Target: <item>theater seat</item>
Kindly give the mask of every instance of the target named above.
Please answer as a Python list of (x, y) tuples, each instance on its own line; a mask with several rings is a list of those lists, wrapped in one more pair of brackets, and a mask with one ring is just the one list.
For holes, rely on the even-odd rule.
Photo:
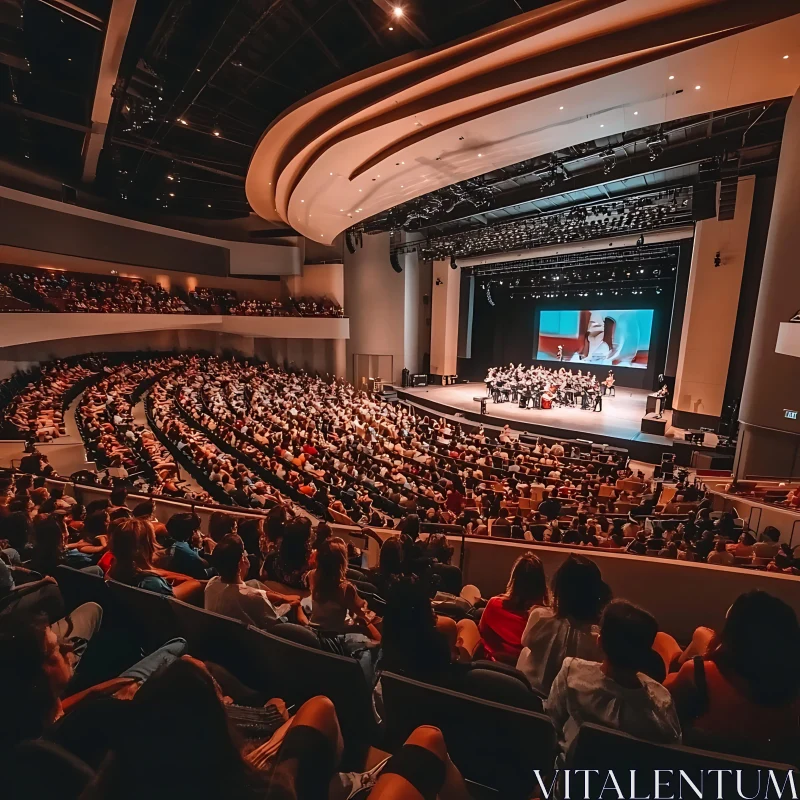
[[(261, 683), (252, 685), (284, 699), (287, 704), (298, 706), (316, 695), (324, 695), (332, 701), (336, 709), (345, 744), (344, 769), (358, 769), (365, 753), (376, 737), (376, 726), (372, 706), (371, 691), (360, 663), (354, 658), (338, 655), (319, 649), (318, 642), (314, 647), (248, 626), (242, 632), (241, 644), (251, 663), (251, 668), (259, 674)], [(287, 626), (280, 626), (286, 633)]]
[(513, 707), (541, 713), (543, 709), (542, 698), (531, 690), (530, 686), (522, 673), (518, 676), (507, 672), (493, 669), (473, 668), (468, 671), (460, 685), (465, 694)]
[(104, 613), (108, 615), (110, 603), (110, 596), (104, 579), (98, 575), (92, 575), (65, 565), (58, 565), (55, 571), (55, 576), (64, 601), (66, 611), (70, 612), (85, 602), (96, 602), (104, 609)]
[(385, 730), (384, 745), (386, 750), (393, 751), (400, 747), (413, 730), (422, 725), (437, 726), (443, 733), (450, 756), (465, 778), (498, 791), (501, 797), (512, 800), (529, 797), (536, 785), (534, 769), (548, 773), (552, 770), (556, 749), (556, 733), (550, 719), (545, 715), (419, 682), (403, 676), (386, 672), (381, 676)]
[(179, 636), (179, 627), (166, 596), (111, 580), (106, 583), (113, 603), (115, 613), (136, 639), (136, 644), (146, 652), (151, 652), (173, 638)]
[[(602, 776), (610, 770), (615, 770), (621, 775), (628, 775), (633, 764), (643, 776), (649, 776), (650, 787), (645, 783), (636, 793), (640, 796), (652, 795), (652, 778), (654, 770), (684, 770), (689, 776), (697, 776), (701, 770), (717, 769), (730, 771), (743, 770), (745, 774), (752, 773), (756, 769), (773, 770), (782, 786), (784, 776), (795, 768), (786, 764), (763, 762), (752, 759), (684, 746), (659, 744), (643, 740), (618, 731), (585, 722), (581, 727), (567, 755), (567, 767), (574, 770), (599, 770)], [(745, 784), (749, 795), (751, 790), (749, 784)], [(602, 779), (596, 789), (602, 788)]]
[(309, 647), (316, 649), (320, 649), (319, 639), (312, 629), (305, 626), (291, 623), (282, 623), (273, 627), (270, 632), (275, 636)]

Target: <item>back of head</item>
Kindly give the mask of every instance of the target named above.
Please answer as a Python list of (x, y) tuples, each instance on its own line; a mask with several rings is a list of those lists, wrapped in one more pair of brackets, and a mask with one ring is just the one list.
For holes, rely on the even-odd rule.
[(382, 575), (387, 576), (398, 576), (402, 573), (403, 551), (400, 536), (392, 536), (383, 542), (379, 555), (379, 570)]
[(553, 577), (552, 586), (554, 610), (559, 617), (569, 618), (581, 623), (594, 623), (598, 621), (603, 608), (611, 598), (610, 590), (603, 580), (599, 569), (595, 563), (584, 557), (572, 554), (564, 561)]
[(136, 505), (133, 509), (132, 513), (134, 517), (141, 518), (150, 518), (154, 513), (155, 505), (153, 500), (147, 500)]
[(130, 579), (139, 569), (149, 569), (152, 555), (148, 535), (150, 526), (146, 521), (134, 518), (126, 518), (113, 521), (109, 528), (109, 544), (114, 560), (109, 574), (113, 578), (124, 582)]
[(210, 538), (216, 542), (220, 542), (223, 537), (236, 531), (237, 523), (237, 518), (233, 515), (220, 511), (216, 511), (211, 514), (208, 530)]
[(308, 560), (310, 554), (311, 524), (308, 518), (303, 517), (292, 520), (286, 527), (280, 546), (280, 556), (286, 568), (291, 569), (301, 568)]
[(240, 564), (245, 553), (244, 543), (237, 534), (228, 534), (214, 547), (214, 564), (222, 580), (227, 583), (234, 583), (238, 581)]
[(794, 610), (783, 601), (763, 591), (752, 591), (739, 596), (731, 606), (719, 638), (718, 647), (709, 655), (722, 671), (732, 673), (746, 681), (749, 696), (757, 703), (767, 706), (780, 706), (794, 701), (800, 690), (800, 671), (796, 668), (800, 657), (800, 627)]
[(122, 486), (117, 486), (112, 489), (110, 496), (110, 501), (113, 506), (124, 506), (127, 499), (128, 491), (126, 487)]
[(180, 512), (170, 517), (166, 524), (167, 534), (175, 541), (185, 542), (190, 540), (193, 535), (200, 527), (200, 520), (195, 514), (188, 512)]
[(345, 579), (347, 568), (347, 546), (343, 539), (336, 537), (325, 542), (317, 551), (317, 564), (315, 579), (313, 600), (323, 602), (332, 598)]
[(518, 611), (527, 611), (535, 605), (548, 605), (549, 598), (544, 567), (538, 556), (531, 552), (526, 552), (518, 558), (513, 566), (506, 590), (507, 599), (506, 606)]
[(650, 652), (658, 630), (657, 622), (649, 613), (624, 600), (615, 600), (608, 604), (603, 613), (601, 623), (600, 643), (608, 661), (613, 667), (623, 670), (643, 671), (648, 664)]
[(98, 510), (104, 510), (108, 509), (110, 504), (107, 499), (100, 499), (92, 501), (86, 505), (86, 514), (88, 515)]
[(101, 535), (105, 535), (107, 532), (109, 519), (106, 511), (96, 511), (85, 518), (83, 532), (84, 536), (88, 537), (92, 540)]
[(237, 528), (237, 532), (244, 544), (246, 552), (257, 555), (260, 551), (261, 538), (263, 531), (263, 519), (259, 517), (248, 517), (241, 520)]
[(420, 517), (416, 514), (409, 514), (402, 523), (402, 532), (413, 540), (418, 538), (420, 531)]

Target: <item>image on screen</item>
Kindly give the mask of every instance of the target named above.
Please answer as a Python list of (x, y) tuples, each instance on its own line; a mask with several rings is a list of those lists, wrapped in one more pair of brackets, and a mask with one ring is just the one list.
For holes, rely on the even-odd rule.
[[(541, 310), (539, 318), (539, 333), (536, 359), (542, 360), (562, 361), (566, 363), (581, 363), (645, 369), (648, 363), (654, 311), (650, 309), (631, 309), (627, 310)], [(562, 349), (562, 356), (559, 360), (559, 345)]]

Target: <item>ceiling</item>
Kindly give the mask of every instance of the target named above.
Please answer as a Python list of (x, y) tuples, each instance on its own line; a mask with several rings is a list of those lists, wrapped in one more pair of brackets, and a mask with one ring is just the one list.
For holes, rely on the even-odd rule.
[[(264, 130), (290, 106), (335, 82), (422, 48), (434, 48), (545, 4), (539, 0), (403, 0), (404, 16), (398, 21), (386, 0), (138, 0), (121, 62), (117, 89), (94, 188), (117, 206), (116, 212), (220, 218), (241, 217), (251, 213), (243, 185), (252, 153)], [(106, 26), (113, 0), (26, 0), (21, 27), (9, 28), (31, 69), (2, 63), (3, 21), (0, 17), (0, 159), (34, 168), (71, 185), (80, 186), (83, 144), (90, 125)]]
[(413, 59), (401, 58), (332, 85), (299, 103), (266, 130), (248, 170), (247, 193), (254, 210), (266, 219), (285, 222), (311, 239), (328, 243), (343, 230), (421, 196), (520, 162), (569, 148), (704, 115), (793, 96), (800, 82), (800, 16), (796, 2), (729, 0), (569, 0), (509, 19), (473, 37)]

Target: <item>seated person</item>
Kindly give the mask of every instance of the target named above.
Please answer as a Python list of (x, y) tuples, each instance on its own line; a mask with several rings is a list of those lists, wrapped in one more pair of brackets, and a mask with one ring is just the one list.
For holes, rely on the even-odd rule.
[(244, 581), (251, 566), (241, 538), (236, 534), (229, 534), (222, 539), (214, 550), (216, 566), (219, 574), (208, 581), (204, 591), (204, 607), (210, 611), (240, 620), (245, 623), (263, 629), (267, 629), (277, 623), (286, 621), (290, 611), (294, 611), (291, 619), (301, 624), (308, 624), (298, 598), (290, 598), (268, 589), (257, 580)]
[(680, 744), (682, 731), (671, 695), (663, 686), (642, 672), (650, 658), (657, 631), (657, 623), (651, 615), (622, 599), (608, 603), (601, 620), (599, 642), (602, 658), (600, 663), (567, 656), (553, 683), (544, 707), (556, 727), (562, 755), (566, 754), (582, 723), (587, 722), (602, 725), (641, 738), (665, 744)]
[(533, 607), (521, 639), (522, 649), (516, 667), (525, 673), (533, 688), (544, 693), (549, 693), (551, 684), (566, 657), (572, 656), (591, 661), (601, 661), (602, 654), (597, 643), (598, 623), (603, 609), (610, 598), (610, 590), (603, 580), (599, 569), (595, 563), (581, 556), (571, 555), (561, 565), (554, 575), (551, 586), (553, 599), (551, 608)]
[(536, 606), (549, 606), (549, 597), (544, 570), (541, 560), (534, 554), (529, 552), (519, 557), (513, 566), (505, 593), (491, 598), (484, 609), (480, 621), (479, 628), (484, 651), (487, 659), (515, 665), (522, 649), (521, 638), (526, 626), (531, 609)]
[(188, 601), (197, 596), (202, 590), (202, 585), (188, 576), (156, 568), (152, 566), (153, 549), (155, 538), (148, 522), (134, 518), (122, 518), (113, 522), (109, 529), (110, 543), (110, 550), (113, 560), (107, 576), (111, 579), (138, 588)]
[(262, 570), (262, 579), (277, 582), (292, 588), (302, 590), (306, 589), (306, 575), (310, 569), (311, 545), (311, 521), (306, 518), (299, 518), (289, 522), (286, 526), (278, 548), (267, 554)]
[(757, 558), (773, 559), (779, 550), (780, 531), (775, 526), (767, 526), (763, 531), (761, 535), (761, 540), (753, 545), (753, 555)]
[[(311, 591), (312, 603), (311, 623), (317, 625), (321, 630), (338, 634), (354, 631), (354, 623), (374, 641), (380, 641), (380, 634), (373, 624), (365, 601), (360, 597), (354, 585), (346, 580), (347, 565), (347, 546), (341, 538), (336, 537), (325, 541), (317, 551), (317, 567), (308, 573), (309, 587)], [(348, 614), (352, 620), (353, 625), (347, 620)]]
[(664, 680), (675, 701), (687, 743), (718, 748), (749, 757), (792, 763), (800, 744), (800, 672), (796, 669), (800, 652), (800, 625), (793, 609), (781, 600), (761, 591), (751, 591), (737, 598), (729, 610), (722, 631), (711, 635), (705, 654), (685, 661), (679, 672), (671, 674)]
[[(184, 574), (199, 580), (208, 579), (214, 572), (209, 563), (192, 544), (193, 537), (199, 536), (200, 519), (194, 514), (188, 513), (180, 513), (172, 516), (168, 521), (166, 527), (167, 533), (174, 543), (170, 551), (169, 565), (171, 570)], [(208, 538), (208, 550), (213, 553), (214, 541)]]

